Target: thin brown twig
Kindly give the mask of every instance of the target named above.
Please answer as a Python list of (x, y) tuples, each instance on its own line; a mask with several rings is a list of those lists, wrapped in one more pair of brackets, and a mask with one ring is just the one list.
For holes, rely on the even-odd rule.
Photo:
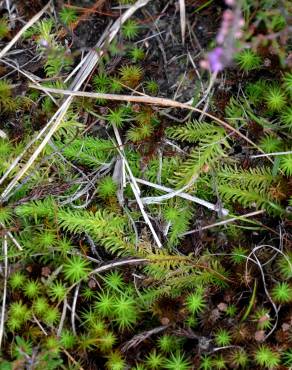
[(73, 363), (76, 366), (78, 366), (79, 370), (85, 370), (84, 368), (79, 365), (79, 364), (71, 355), (65, 348), (61, 347), (62, 350), (66, 355)]
[[(192, 107), (190, 104), (182, 103), (171, 99), (148, 96), (118, 95), (120, 94), (108, 94), (88, 92), (73, 91), (69, 90), (51, 88), (47, 87), (40, 87), (30, 83), (28, 87), (43, 91), (45, 91), (63, 95), (85, 97), (96, 99), (101, 99), (117, 101), (122, 101), (129, 102), (150, 104), (162, 106), (182, 109), (186, 109), (200, 113), (204, 113), (204, 115), (210, 118), (221, 125), (226, 129), (233, 132), (259, 151), (264, 154), (266, 153), (252, 141), (238, 130), (219, 118), (209, 113), (204, 112), (200, 109)], [(274, 162), (271, 160), (272, 164)]]

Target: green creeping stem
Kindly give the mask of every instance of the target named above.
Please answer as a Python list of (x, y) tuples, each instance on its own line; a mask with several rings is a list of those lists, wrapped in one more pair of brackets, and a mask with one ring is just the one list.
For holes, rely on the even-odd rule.
[(197, 8), (194, 12), (194, 14), (199, 12), (206, 7), (210, 5), (213, 1), (214, 0), (210, 0), (208, 1)]
[(257, 287), (257, 280), (255, 280), (253, 290), (252, 296), (248, 306), (241, 320), (241, 322), (245, 321), (249, 315), (252, 308), (254, 304), (256, 295)]

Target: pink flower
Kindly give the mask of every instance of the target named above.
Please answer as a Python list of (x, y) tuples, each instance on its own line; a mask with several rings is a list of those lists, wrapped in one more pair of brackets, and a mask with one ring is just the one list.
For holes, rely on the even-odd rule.
[(233, 58), (234, 53), (237, 51), (236, 46), (236, 40), (242, 37), (242, 28), (244, 24), (244, 19), (242, 18), (241, 11), (239, 4), (236, 0), (225, 0), (225, 3), (231, 8), (224, 11), (222, 15), (222, 20), (220, 28), (217, 34), (216, 39), (217, 47), (212, 51), (208, 53), (207, 58), (200, 63), (201, 67), (209, 69), (213, 72), (217, 72), (222, 71), (225, 67), (229, 65)]
[(212, 72), (218, 72), (223, 70), (224, 66), (222, 60), (223, 55), (223, 51), (222, 47), (216, 47), (215, 49), (208, 54), (209, 65)]

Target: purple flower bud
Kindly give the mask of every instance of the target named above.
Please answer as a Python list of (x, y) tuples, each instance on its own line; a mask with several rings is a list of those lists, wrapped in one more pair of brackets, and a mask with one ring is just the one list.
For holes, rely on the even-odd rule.
[(218, 44), (220, 45), (223, 44), (225, 36), (222, 32), (220, 33), (216, 36), (217, 45)]
[(45, 47), (43, 48), (48, 48), (49, 46), (49, 45), (48, 41), (44, 39), (40, 39), (39, 42), (40, 46)]
[(212, 51), (208, 53), (206, 59), (201, 62), (200, 64), (202, 68), (207, 68), (213, 72), (220, 72), (231, 63), (235, 53), (238, 49), (237, 50), (236, 40), (241, 38), (243, 33), (242, 30), (244, 23), (240, 6), (239, 1), (233, 0), (225, 0), (226, 5), (230, 6), (230, 9), (225, 10), (222, 15), (222, 19), (220, 28), (218, 31), (216, 38), (217, 47)]
[(224, 11), (222, 16), (224, 21), (228, 22), (228, 23), (232, 21), (234, 19), (234, 15), (232, 11), (229, 9)]
[(223, 49), (220, 47), (216, 47), (215, 49), (208, 54), (208, 58), (211, 71), (214, 72), (218, 72), (222, 70), (223, 70), (224, 67), (222, 61), (223, 53)]

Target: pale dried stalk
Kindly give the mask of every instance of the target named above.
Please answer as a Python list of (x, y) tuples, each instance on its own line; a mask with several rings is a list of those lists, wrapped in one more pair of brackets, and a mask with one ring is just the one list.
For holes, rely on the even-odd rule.
[(5, 132), (4, 131), (0, 129), (0, 138), (5, 139), (7, 139), (7, 136)]
[(186, 25), (186, 13), (185, 0), (179, 0), (180, 14), (181, 32), (182, 38), (182, 42), (184, 45), (185, 41)]
[(202, 227), (192, 230), (186, 232), (180, 235), (180, 236), (184, 236), (195, 233), (205, 230), (210, 229), (214, 227), (221, 226), (231, 223), (235, 221), (239, 221), (242, 219), (243, 219), (255, 216), (261, 214), (265, 213), (265, 210), (258, 210), (260, 211), (256, 211), (242, 215), (236, 217), (230, 218), (226, 220), (214, 223), (210, 225), (205, 225), (207, 226)]
[(79, 292), (80, 284), (78, 284), (75, 289), (73, 301), (71, 309), (71, 320), (72, 330), (75, 335), (76, 335), (75, 317), (76, 308), (78, 296)]
[(292, 154), (292, 151), (284, 151), (282, 152), (277, 152), (261, 154), (255, 155), (251, 155), (250, 158), (254, 159), (259, 158), (273, 156), (277, 156), (288, 155)]
[(57, 332), (57, 337), (60, 337), (61, 333), (63, 329), (64, 323), (66, 318), (67, 306), (67, 299), (65, 296), (63, 304), (63, 308), (61, 317), (59, 326)]
[(251, 140), (235, 128), (230, 125), (226, 122), (209, 113), (204, 112), (200, 109), (192, 107), (190, 104), (185, 103), (181, 103), (177, 101), (165, 98), (146, 96), (121, 95), (117, 94), (109, 94), (86, 92), (78, 92), (69, 90), (59, 89), (44, 87), (40, 88), (40, 87), (32, 84), (28, 84), (30, 88), (35, 88), (35, 89), (54, 93), (59, 94), (73, 96), (86, 97), (94, 99), (100, 99), (138, 103), (150, 104), (162, 106), (182, 109), (186, 109), (200, 113), (202, 113), (206, 116), (210, 118), (225, 128), (231, 131), (243, 139), (252, 146), (262, 153), (265, 154), (263, 150), (259, 147)]
[(7, 235), (18, 249), (18, 250), (22, 251), (23, 249), (16, 239), (14, 237), (11, 232), (7, 231)]
[(122, 158), (129, 176), (130, 182), (131, 187), (134, 194), (142, 215), (152, 234), (156, 244), (160, 249), (162, 246), (162, 244), (152, 224), (141, 200), (140, 194), (140, 190), (136, 180), (132, 172), (124, 153), (123, 148), (123, 144), (120, 137), (119, 133), (115, 125), (114, 126), (114, 131), (118, 145), (118, 150)]
[(48, 334), (44, 328), (34, 314), (33, 313), (33, 317), (34, 321), (38, 326), (45, 336), (48, 336)]
[(20, 38), (24, 33), (27, 29), (28, 29), (36, 22), (41, 18), (43, 14), (47, 11), (51, 4), (51, 1), (49, 1), (45, 7), (28, 21), (25, 25), (13, 38), (0, 52), (0, 59), (7, 53)]
[[(150, 187), (166, 192), (172, 197), (177, 196), (201, 205), (213, 211), (220, 212), (221, 212), (223, 216), (226, 216), (229, 212), (227, 209), (221, 208), (207, 201), (203, 200), (199, 198), (183, 192), (184, 188), (181, 189), (176, 191), (170, 188), (164, 186), (149, 182), (145, 180), (136, 178), (137, 182)], [(142, 198), (142, 202), (145, 204), (150, 204), (160, 202), (165, 199), (165, 195), (161, 197), (152, 197)]]

